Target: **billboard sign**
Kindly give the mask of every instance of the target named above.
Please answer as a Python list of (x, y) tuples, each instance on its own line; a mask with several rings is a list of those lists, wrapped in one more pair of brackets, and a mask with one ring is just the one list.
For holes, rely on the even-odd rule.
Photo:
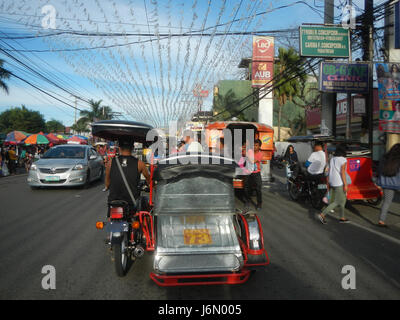
[(274, 60), (274, 39), (273, 37), (261, 36), (254, 36), (253, 39), (253, 55), (252, 60), (255, 61), (264, 61), (262, 62), (268, 61), (273, 62)]
[(350, 37), (348, 28), (338, 27), (312, 26), (301, 26), (299, 31), (300, 33), (300, 55), (307, 57), (345, 58), (349, 58)]
[(252, 65), (252, 87), (260, 87), (264, 86), (268, 83), (270, 84), (267, 86), (272, 86), (273, 73), (273, 69), (274, 65), (273, 62), (254, 62), (253, 60)]
[(368, 64), (358, 63), (353, 63), (321, 62), (320, 69), (319, 89), (324, 92), (347, 93), (368, 93), (369, 73)]
[(378, 83), (378, 90), (380, 111), (379, 122), (379, 128), (381, 131), (395, 133), (400, 133), (400, 65), (389, 63), (375, 63), (377, 73)]

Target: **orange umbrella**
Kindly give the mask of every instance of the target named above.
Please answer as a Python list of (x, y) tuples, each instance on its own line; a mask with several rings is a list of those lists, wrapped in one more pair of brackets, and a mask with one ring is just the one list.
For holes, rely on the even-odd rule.
[(43, 135), (39, 134), (34, 134), (32, 135), (31, 135), (27, 138), (24, 141), (25, 144), (49, 144), (49, 140)]

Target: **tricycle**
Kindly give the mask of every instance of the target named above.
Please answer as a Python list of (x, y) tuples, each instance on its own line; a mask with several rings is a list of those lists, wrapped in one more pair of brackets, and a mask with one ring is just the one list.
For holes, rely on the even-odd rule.
[[(124, 202), (110, 202), (107, 221), (96, 223), (98, 229), (104, 229), (109, 235), (108, 241), (114, 256), (115, 268), (118, 276), (125, 276), (132, 262), (141, 257), (147, 252), (154, 252), (153, 269), (150, 273), (150, 277), (158, 286), (177, 286), (223, 284), (241, 284), (249, 279), (252, 268), (269, 265), (269, 258), (264, 246), (263, 233), (260, 220), (257, 215), (250, 212), (243, 213), (235, 209), (235, 203), (233, 182), (238, 166), (234, 160), (211, 154), (177, 154), (160, 160), (155, 164), (151, 164), (150, 202), (139, 198), (135, 210), (129, 210)], [(93, 126), (93, 135), (97, 133), (96, 122)], [(114, 133), (117, 126), (112, 126)], [(136, 134), (132, 128), (132, 135)]]

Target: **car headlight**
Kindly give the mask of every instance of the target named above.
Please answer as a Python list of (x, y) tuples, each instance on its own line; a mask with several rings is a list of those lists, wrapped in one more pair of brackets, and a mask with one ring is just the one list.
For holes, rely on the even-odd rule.
[(37, 170), (37, 166), (34, 164), (33, 163), (30, 167), (31, 172), (32, 171), (36, 171)]
[(78, 164), (74, 166), (72, 170), (84, 170), (85, 168), (82, 164)]

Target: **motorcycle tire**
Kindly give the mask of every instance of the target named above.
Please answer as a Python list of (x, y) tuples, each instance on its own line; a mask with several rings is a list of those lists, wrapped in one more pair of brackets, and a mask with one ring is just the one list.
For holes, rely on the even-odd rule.
[(320, 210), (322, 209), (324, 205), (323, 198), (323, 194), (318, 190), (314, 190), (310, 197), (312, 207), (315, 209)]
[(129, 256), (127, 252), (126, 246), (127, 242), (126, 239), (126, 234), (124, 237), (119, 239), (119, 240), (112, 244), (112, 249), (115, 267), (116, 274), (120, 277), (124, 277), (126, 274), (128, 269), (129, 261)]
[(298, 187), (295, 183), (289, 182), (288, 185), (288, 192), (290, 197), (293, 201), (297, 201), (299, 199), (300, 195), (300, 191)]

